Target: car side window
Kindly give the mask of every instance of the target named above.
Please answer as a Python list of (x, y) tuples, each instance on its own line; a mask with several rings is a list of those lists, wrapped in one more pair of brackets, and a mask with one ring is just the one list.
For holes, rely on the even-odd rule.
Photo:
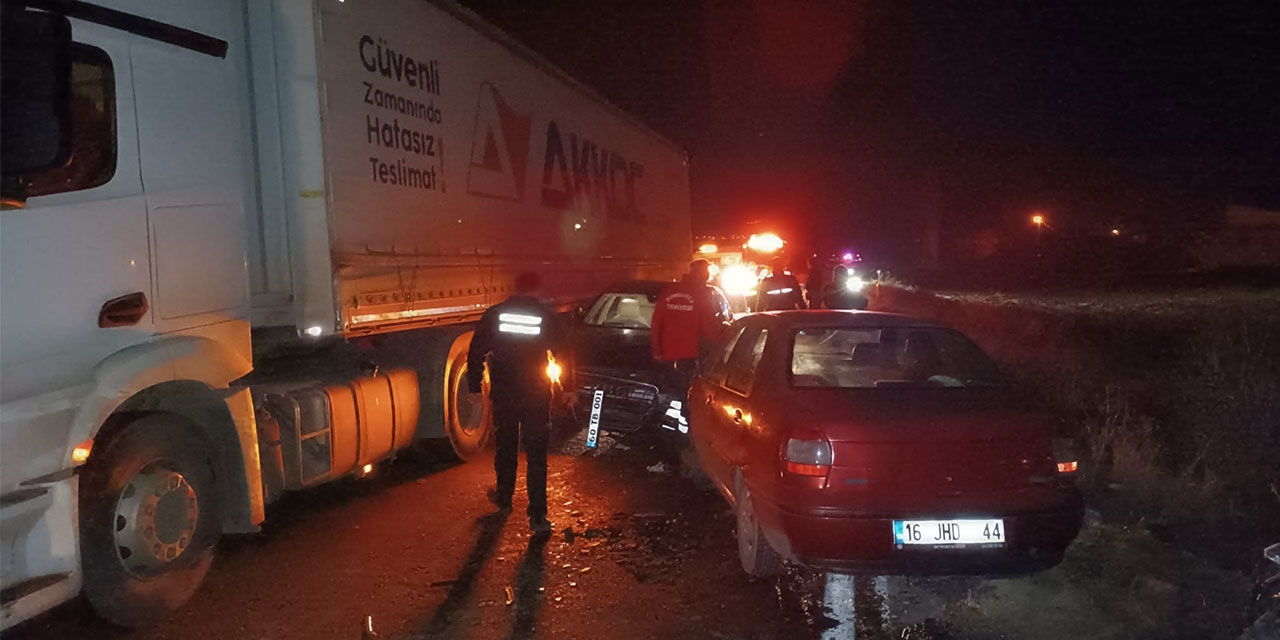
[(756, 329), (745, 333), (736, 346), (727, 364), (724, 386), (729, 389), (743, 395), (748, 395), (752, 386), (759, 363), (762, 357), (768, 334), (768, 329)]
[(30, 177), (26, 192), (31, 197), (88, 189), (107, 183), (115, 173), (117, 153), (114, 71), (110, 57), (104, 50), (75, 42), (71, 48), (70, 127), (70, 156), (67, 163)]
[(726, 330), (721, 344), (714, 348), (703, 362), (702, 372), (711, 381), (717, 384), (721, 383), (724, 378), (727, 363), (746, 327), (745, 323), (741, 323)]

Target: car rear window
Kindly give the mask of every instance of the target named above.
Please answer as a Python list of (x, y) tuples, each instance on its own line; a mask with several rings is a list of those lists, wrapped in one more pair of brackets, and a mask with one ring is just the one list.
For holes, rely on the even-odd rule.
[(632, 293), (616, 292), (603, 294), (599, 297), (585, 316), (584, 321), (587, 325), (613, 327), (650, 329), (656, 301), (641, 293)]
[(1004, 386), (1005, 380), (989, 357), (958, 331), (936, 327), (801, 328), (793, 333), (791, 375), (792, 386), (848, 388)]

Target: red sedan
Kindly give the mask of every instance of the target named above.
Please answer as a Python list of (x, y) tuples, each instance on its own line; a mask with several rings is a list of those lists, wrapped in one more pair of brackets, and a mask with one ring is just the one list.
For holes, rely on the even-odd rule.
[(1080, 529), (1084, 504), (1071, 478), (1076, 463), (1055, 458), (1046, 419), (1022, 406), (990, 358), (959, 332), (905, 316), (850, 311), (786, 311), (748, 315), (732, 325), (704, 363), (690, 390), (691, 435), (703, 467), (736, 510), (740, 558), (745, 571), (756, 576), (777, 572), (784, 559), (841, 573), (991, 575), (1026, 573), (1056, 566)]

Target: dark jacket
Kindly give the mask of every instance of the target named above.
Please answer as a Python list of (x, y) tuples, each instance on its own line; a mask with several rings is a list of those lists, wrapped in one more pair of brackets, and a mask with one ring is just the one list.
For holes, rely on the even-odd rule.
[(792, 274), (784, 272), (776, 275), (772, 275), (760, 281), (757, 287), (757, 299), (753, 311), (765, 311), (799, 309), (805, 308), (805, 304), (802, 290), (797, 278)]
[(491, 398), (500, 399), (540, 394), (550, 397), (551, 383), (547, 376), (548, 352), (553, 353), (562, 368), (562, 385), (570, 374), (572, 369), (564, 330), (555, 314), (538, 300), (528, 296), (515, 295), (487, 310), (483, 315), (473, 335), (468, 354), (468, 387), (474, 394), (481, 391), (486, 358), (488, 362)]

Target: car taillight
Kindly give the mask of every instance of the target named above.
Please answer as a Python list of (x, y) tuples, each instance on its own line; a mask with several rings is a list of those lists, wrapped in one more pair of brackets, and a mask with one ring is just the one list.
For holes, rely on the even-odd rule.
[(798, 475), (822, 477), (826, 476), (832, 463), (833, 457), (831, 444), (826, 439), (808, 440), (791, 438), (787, 440), (783, 453), (786, 472)]

